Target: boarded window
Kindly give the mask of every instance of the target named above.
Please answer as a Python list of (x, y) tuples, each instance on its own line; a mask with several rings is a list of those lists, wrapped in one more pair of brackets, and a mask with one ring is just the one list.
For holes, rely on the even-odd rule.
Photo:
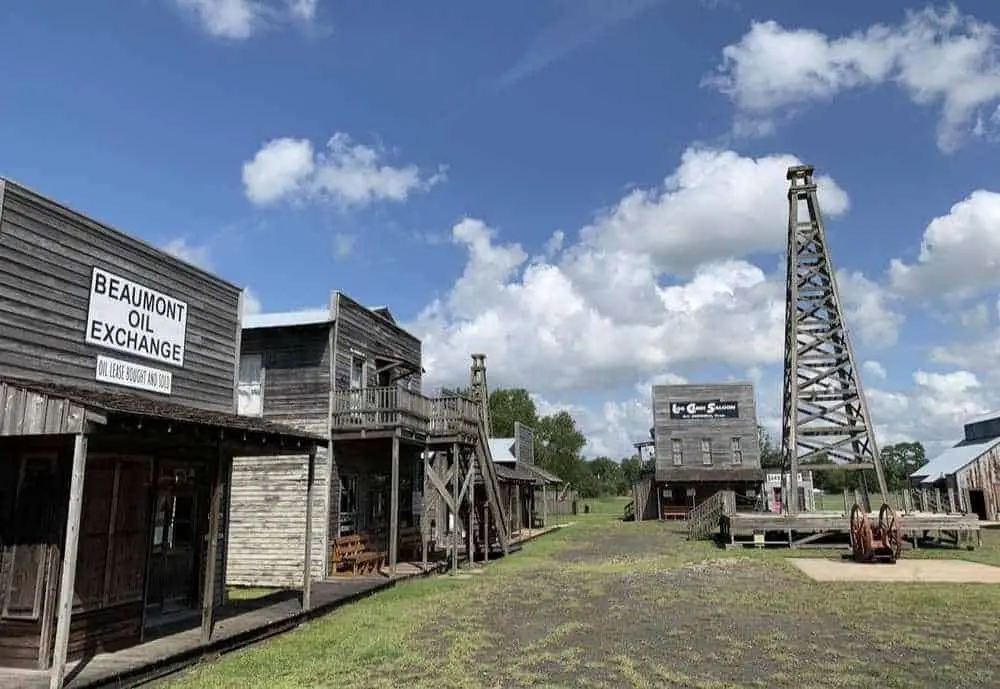
[(741, 437), (733, 437), (731, 440), (732, 460), (733, 464), (742, 464), (742, 458)]
[(261, 354), (245, 354), (240, 357), (238, 388), (238, 414), (246, 416), (261, 416), (263, 412), (262, 398), (264, 373), (263, 366), (263, 358)]
[(41, 613), (46, 560), (53, 540), (54, 523), (64, 510), (57, 509), (58, 498), (63, 492), (60, 487), (55, 455), (24, 457), (19, 464), (13, 512), (4, 544), (0, 593), (3, 617), (21, 619), (37, 620)]
[(702, 465), (712, 465), (712, 454), (711, 439), (707, 438), (703, 438), (701, 441), (701, 445)]

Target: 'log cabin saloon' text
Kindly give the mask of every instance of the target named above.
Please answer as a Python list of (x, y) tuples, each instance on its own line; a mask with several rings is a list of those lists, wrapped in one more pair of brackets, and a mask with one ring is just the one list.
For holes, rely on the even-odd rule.
[(178, 366), (183, 366), (187, 315), (187, 304), (156, 291), (95, 267), (93, 271), (86, 337), (87, 343)]

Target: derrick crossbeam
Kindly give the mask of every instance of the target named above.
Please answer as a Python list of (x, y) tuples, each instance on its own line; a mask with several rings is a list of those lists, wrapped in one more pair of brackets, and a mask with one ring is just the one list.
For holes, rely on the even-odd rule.
[[(833, 265), (830, 260), (812, 167), (801, 165), (789, 168), (787, 177), (789, 181), (788, 254), (786, 289), (785, 353), (783, 387), (782, 451), (785, 469), (789, 471), (790, 500), (783, 501), (790, 513), (797, 513), (801, 508), (798, 498), (798, 475), (801, 468), (822, 466), (816, 461), (823, 457), (838, 465), (874, 468), (880, 492), (887, 494), (884, 474), (848, 331), (844, 321)], [(804, 459), (815, 460), (810, 465), (803, 464)]]

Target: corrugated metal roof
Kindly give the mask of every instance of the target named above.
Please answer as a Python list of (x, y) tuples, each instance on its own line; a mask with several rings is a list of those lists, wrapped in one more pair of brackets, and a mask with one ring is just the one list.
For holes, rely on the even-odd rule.
[(296, 311), (248, 315), (243, 318), (243, 330), (282, 327), (290, 327), (331, 323), (333, 319), (330, 310), (325, 309), (305, 309)]
[(493, 461), (512, 462), (516, 460), (512, 450), (515, 440), (514, 438), (490, 438), (489, 443), (490, 452)]
[(991, 438), (972, 441), (963, 441), (950, 448), (930, 461), (922, 467), (911, 473), (911, 478), (926, 477), (920, 482), (930, 484), (959, 470), (1000, 443), (1000, 438)]
[(1000, 418), (1000, 412), (994, 411), (969, 419), (965, 423), (965, 425), (975, 424)]

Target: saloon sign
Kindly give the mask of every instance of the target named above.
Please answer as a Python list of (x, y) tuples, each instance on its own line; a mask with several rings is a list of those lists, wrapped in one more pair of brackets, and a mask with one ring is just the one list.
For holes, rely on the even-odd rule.
[(673, 402), (670, 406), (670, 418), (680, 420), (713, 419), (733, 419), (738, 418), (738, 403), (734, 401), (711, 400), (705, 401)]

